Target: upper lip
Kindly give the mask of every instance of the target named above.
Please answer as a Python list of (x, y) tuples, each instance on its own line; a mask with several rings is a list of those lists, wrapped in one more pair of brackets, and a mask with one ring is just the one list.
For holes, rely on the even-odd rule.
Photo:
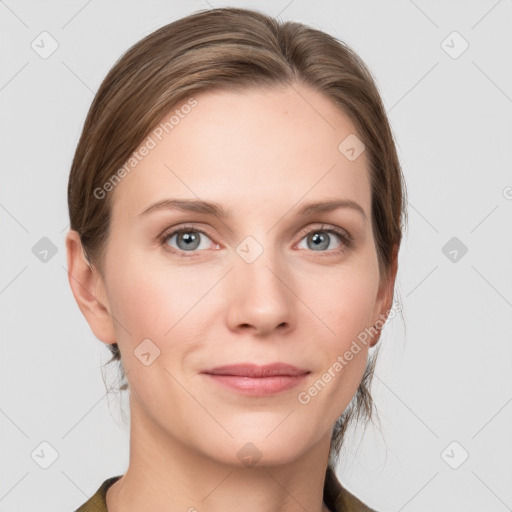
[(227, 375), (249, 377), (287, 376), (295, 376), (309, 373), (308, 370), (298, 368), (292, 365), (279, 362), (265, 365), (257, 365), (250, 363), (242, 363), (217, 367), (200, 372), (203, 373), (217, 375)]

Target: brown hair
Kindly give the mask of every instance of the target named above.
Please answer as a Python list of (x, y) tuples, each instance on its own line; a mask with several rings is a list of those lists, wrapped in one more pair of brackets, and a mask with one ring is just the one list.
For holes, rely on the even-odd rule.
[[(403, 222), (406, 218), (405, 186), (392, 134), (382, 102), (371, 74), (361, 59), (346, 44), (323, 32), (296, 22), (281, 22), (258, 11), (238, 8), (218, 8), (199, 11), (162, 27), (136, 43), (116, 62), (101, 84), (90, 107), (71, 167), (68, 188), (68, 202), (71, 228), (79, 233), (86, 258), (102, 273), (102, 263), (109, 232), (113, 192), (99, 198), (97, 192), (127, 161), (143, 140), (172, 108), (195, 93), (217, 89), (237, 91), (242, 89), (285, 86), (300, 82), (325, 95), (352, 120), (365, 146), (369, 164), (372, 198), (372, 221), (381, 278), (387, 277), (401, 242)], [(373, 351), (354, 399), (334, 426), (329, 464), (333, 465), (339, 453), (346, 428), (354, 417), (372, 418), (373, 404), (369, 390), (377, 351)], [(107, 345), (113, 356), (108, 362), (119, 361), (119, 372), (124, 376), (118, 344)], [(126, 381), (120, 389), (128, 387)]]

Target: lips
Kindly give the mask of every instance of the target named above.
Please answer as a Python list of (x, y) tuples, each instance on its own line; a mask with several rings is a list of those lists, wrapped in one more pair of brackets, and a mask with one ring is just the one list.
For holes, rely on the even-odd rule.
[(308, 370), (298, 368), (289, 364), (279, 362), (265, 365), (257, 365), (250, 363), (242, 363), (231, 365), (227, 365), (205, 370), (202, 373), (213, 375), (230, 376), (234, 376), (252, 378), (261, 378), (281, 376), (298, 376), (308, 374)]
[(257, 365), (250, 363), (242, 363), (217, 367), (206, 370), (201, 373), (222, 387), (236, 393), (251, 396), (258, 397), (273, 395), (289, 390), (297, 386), (306, 379), (310, 371), (298, 368), (289, 364), (278, 362), (273, 364), (261, 365)]

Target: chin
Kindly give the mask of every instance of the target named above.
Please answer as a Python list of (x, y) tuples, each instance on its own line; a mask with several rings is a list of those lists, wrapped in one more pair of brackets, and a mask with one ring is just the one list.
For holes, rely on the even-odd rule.
[[(281, 425), (269, 435), (270, 430), (260, 431), (255, 431), (250, 434), (246, 432), (237, 434), (232, 431), (234, 438), (221, 446), (217, 445), (221, 451), (217, 453), (215, 458), (220, 459), (225, 464), (248, 468), (253, 467), (278, 466), (288, 464), (300, 458), (314, 443), (301, 432), (291, 432), (289, 428), (285, 428)], [(277, 431), (281, 428), (281, 433)], [(275, 425), (279, 424), (278, 420)]]

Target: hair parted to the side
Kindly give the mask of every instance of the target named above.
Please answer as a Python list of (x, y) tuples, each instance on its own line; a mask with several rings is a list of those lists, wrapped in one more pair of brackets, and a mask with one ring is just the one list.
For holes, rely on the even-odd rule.
[[(293, 86), (302, 83), (326, 96), (350, 118), (364, 144), (369, 165), (372, 199), (372, 226), (375, 238), (381, 279), (386, 279), (402, 239), (402, 229), (406, 222), (406, 189), (393, 137), (382, 101), (370, 72), (359, 56), (344, 43), (325, 33), (296, 22), (282, 22), (255, 10), (236, 8), (218, 8), (199, 11), (162, 27), (145, 37), (125, 52), (108, 73), (97, 91), (87, 116), (71, 167), (68, 186), (68, 202), (71, 228), (79, 233), (86, 258), (103, 276), (103, 259), (110, 228), (110, 216), (115, 189), (99, 199), (94, 191), (102, 187), (126, 162), (147, 136), (172, 108), (203, 91)], [(372, 418), (373, 404), (369, 390), (378, 346), (369, 359), (364, 375), (353, 400), (334, 426), (329, 464), (334, 467), (348, 425), (355, 418)], [(125, 378), (118, 344), (107, 345), (113, 356), (108, 362), (118, 361), (121, 378)], [(127, 380), (119, 389), (128, 389)]]

